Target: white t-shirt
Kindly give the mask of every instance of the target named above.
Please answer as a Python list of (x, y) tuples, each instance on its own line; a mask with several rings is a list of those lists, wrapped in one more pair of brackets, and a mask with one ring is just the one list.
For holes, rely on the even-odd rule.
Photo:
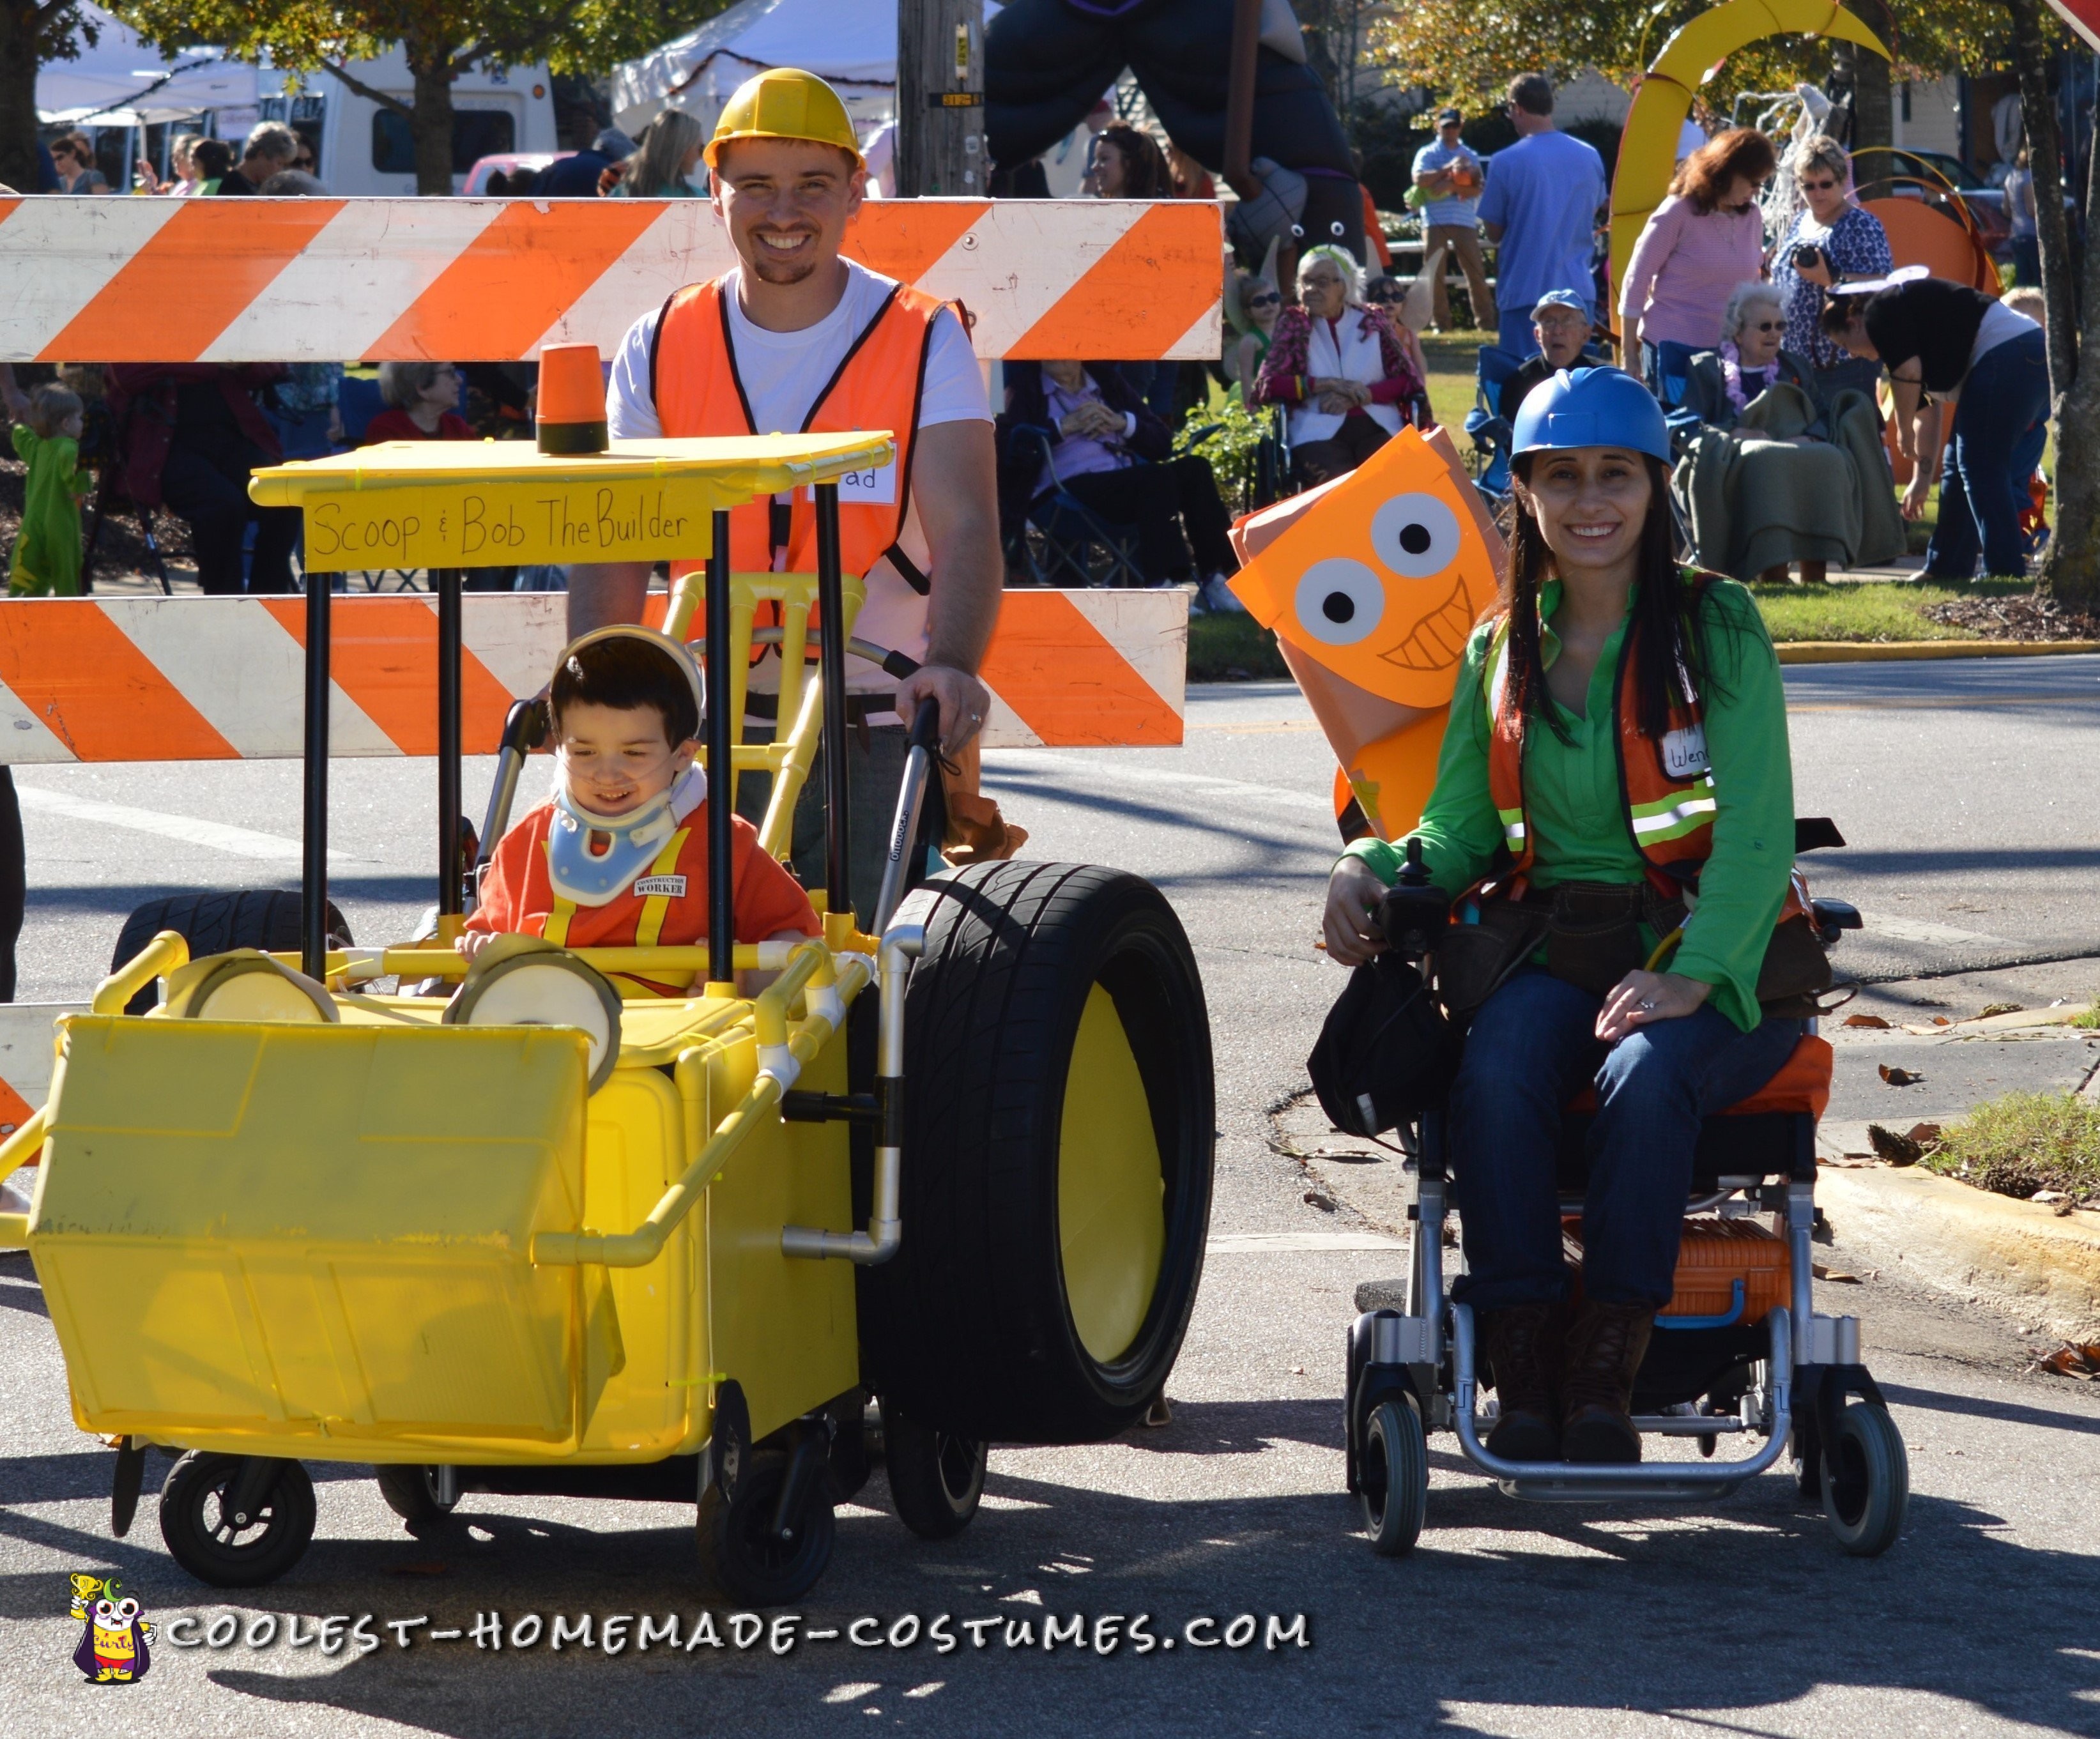
[[(737, 367), (757, 433), (799, 431), (819, 394), (835, 375), (854, 340), (874, 317), (897, 282), (849, 260), (847, 290), (832, 313), (814, 325), (789, 333), (757, 327), (739, 308), (740, 267), (725, 280), (729, 322)], [(960, 321), (951, 311), (944, 310), (933, 324), (921, 402), (919, 427), (965, 420), (992, 421), (983, 375)], [(609, 435), (621, 439), (659, 439), (664, 433), (650, 388), (650, 355), (661, 307), (646, 314), (631, 328), (613, 362), (606, 391)]]
[(1987, 352), (2030, 331), (2040, 330), (2039, 325), (2029, 317), (2005, 305), (2002, 302), (1993, 300), (1983, 314), (1967, 365), (1971, 371), (1978, 362)]

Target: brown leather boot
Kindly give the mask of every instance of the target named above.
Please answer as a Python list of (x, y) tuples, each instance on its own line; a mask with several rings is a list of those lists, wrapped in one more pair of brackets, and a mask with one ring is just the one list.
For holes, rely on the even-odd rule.
[(1485, 1445), (1490, 1454), (1513, 1461), (1557, 1461), (1561, 1456), (1553, 1385), (1566, 1324), (1564, 1305), (1533, 1304), (1511, 1307), (1485, 1314), (1482, 1326), (1485, 1354), (1499, 1403), (1499, 1416)]
[(1640, 1438), (1630, 1421), (1630, 1404), (1635, 1378), (1650, 1339), (1656, 1313), (1652, 1307), (1585, 1301), (1567, 1334), (1560, 1388), (1562, 1452), (1570, 1462), (1631, 1463), (1641, 1461)]

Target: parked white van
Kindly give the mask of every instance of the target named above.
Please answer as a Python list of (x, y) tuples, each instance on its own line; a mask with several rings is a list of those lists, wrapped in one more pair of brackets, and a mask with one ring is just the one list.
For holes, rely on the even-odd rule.
[[(325, 70), (307, 75), (298, 94), (286, 95), (284, 74), (267, 68), (261, 73), (259, 101), (254, 108), (218, 113), (218, 135), (238, 141), (260, 120), (286, 121), (314, 145), (320, 178), (334, 196), (402, 196), (417, 192), (412, 135), (407, 119), (359, 93)], [(468, 172), (483, 157), (508, 153), (552, 153), (559, 149), (550, 79), (544, 63), (507, 68), (479, 65), (462, 75), (453, 87), (452, 190), (464, 192)], [(412, 82), (399, 47), (377, 60), (352, 63), (347, 70), (360, 82), (407, 103), (412, 101)]]

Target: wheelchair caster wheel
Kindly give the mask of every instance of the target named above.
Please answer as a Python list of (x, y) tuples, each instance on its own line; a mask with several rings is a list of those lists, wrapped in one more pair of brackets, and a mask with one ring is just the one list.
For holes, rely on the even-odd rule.
[(751, 1606), (774, 1606), (799, 1599), (816, 1583), (827, 1565), (834, 1545), (836, 1521), (832, 1504), (820, 1491), (812, 1491), (802, 1512), (783, 1536), (772, 1525), (788, 1474), (789, 1457), (771, 1451), (753, 1455), (730, 1495), (712, 1483), (700, 1499), (697, 1532), (702, 1568), (717, 1591), (732, 1600)]
[[(164, 1540), (178, 1564), (199, 1580), (219, 1587), (256, 1587), (275, 1581), (293, 1568), (311, 1543), (316, 1523), (315, 1497), (311, 1480), (300, 1462), (288, 1459), (271, 1463), (274, 1471), (253, 1496), (243, 1500), (240, 1487), (250, 1458), (193, 1450), (181, 1455), (168, 1475), (161, 1498), (160, 1521)], [(236, 1513), (236, 1504), (245, 1500), (253, 1509)]]
[(1838, 1414), (1833, 1441), (1824, 1445), (1821, 1469), (1822, 1499), (1825, 1516), (1842, 1549), (1851, 1556), (1877, 1556), (1895, 1542), (1900, 1530), (1908, 1495), (1906, 1448), (1887, 1410), (1881, 1406), (1864, 1402), (1847, 1406)]
[(929, 1541), (951, 1538), (966, 1528), (977, 1510), (986, 1474), (988, 1447), (984, 1442), (923, 1426), (885, 1402), (883, 1415), (885, 1456), (893, 1507), (900, 1521), (914, 1533)]
[(1375, 1552), (1384, 1556), (1403, 1556), (1414, 1547), (1424, 1522), (1428, 1483), (1426, 1437), (1419, 1415), (1413, 1402), (1403, 1398), (1384, 1401), (1373, 1410), (1367, 1423), (1360, 1476), (1361, 1498), (1365, 1526)]
[(437, 1525), (450, 1514), (457, 1502), (457, 1494), (448, 1499), (442, 1494), (437, 1468), (411, 1464), (387, 1464), (376, 1468), (376, 1481), (382, 1498), (413, 1534), (420, 1529)]

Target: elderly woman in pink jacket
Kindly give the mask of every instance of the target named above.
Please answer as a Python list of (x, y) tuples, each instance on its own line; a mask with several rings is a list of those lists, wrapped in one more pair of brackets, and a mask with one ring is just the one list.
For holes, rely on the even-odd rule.
[(1683, 160), (1665, 197), (1652, 213), (1635, 245), (1621, 287), (1620, 311), (1628, 367), (1637, 355), (1651, 389), (1667, 406), (1679, 404), (1692, 355), (1718, 347), (1723, 313), (1736, 285), (1761, 276), (1764, 251), (1762, 219), (1756, 201), (1761, 186), (1776, 170), (1776, 154), (1770, 140), (1752, 128), (1725, 130)]

